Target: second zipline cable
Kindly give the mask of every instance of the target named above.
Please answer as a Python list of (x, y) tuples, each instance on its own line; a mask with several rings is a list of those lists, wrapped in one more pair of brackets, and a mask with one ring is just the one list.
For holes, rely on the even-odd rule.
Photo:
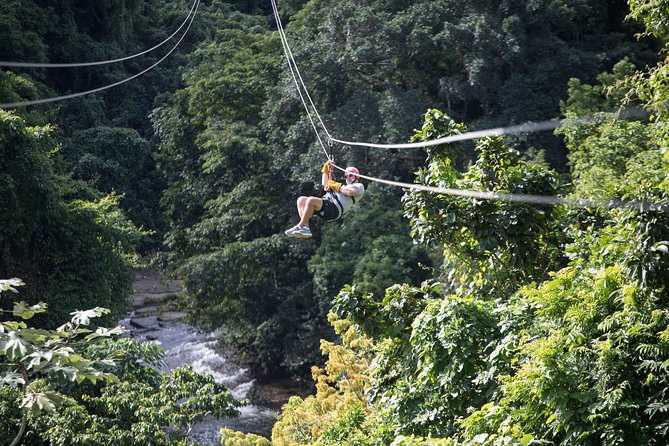
[[(514, 202), (553, 206), (560, 205), (575, 209), (599, 208), (610, 209), (622, 208), (643, 211), (669, 212), (669, 205), (665, 204), (646, 201), (615, 199), (605, 200), (588, 198), (584, 199), (575, 199), (552, 196), (492, 192), (430, 186), (421, 184), (392, 181), (360, 174), (356, 174), (356, 176), (375, 182), (403, 188), (409, 191), (418, 191), (483, 200), (489, 200)], [(333, 166), (342, 172), (346, 170), (338, 166)]]
[(157, 66), (174, 52), (188, 32), (193, 22), (201, 0), (196, 0), (195, 9), (191, 17), (187, 27), (183, 34), (172, 49), (159, 60), (149, 67), (142, 71), (132, 76), (117, 82), (98, 88), (81, 92), (65, 95), (48, 98), (10, 103), (0, 103), (0, 109), (7, 109), (42, 104), (55, 102), (75, 98), (103, 91), (126, 83), (144, 74)]
[(83, 67), (104, 65), (126, 61), (142, 56), (153, 51), (162, 46), (172, 39), (189, 21), (199, 1), (195, 0), (194, 1), (188, 14), (180, 26), (168, 37), (160, 43), (148, 49), (138, 53), (120, 58), (108, 60), (87, 62), (67, 63), (44, 63), (24, 62), (0, 61), (0, 67), (31, 68), (62, 68)]

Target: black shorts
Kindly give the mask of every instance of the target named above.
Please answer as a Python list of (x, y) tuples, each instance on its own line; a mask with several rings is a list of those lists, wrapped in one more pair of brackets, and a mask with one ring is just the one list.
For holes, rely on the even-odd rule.
[(341, 215), (340, 210), (336, 204), (324, 198), (323, 201), (323, 205), (321, 209), (315, 214), (327, 221), (333, 221), (338, 219)]

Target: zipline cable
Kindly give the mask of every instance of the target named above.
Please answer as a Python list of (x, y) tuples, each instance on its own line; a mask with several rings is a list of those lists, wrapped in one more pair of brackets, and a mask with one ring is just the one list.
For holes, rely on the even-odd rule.
[(0, 61), (0, 67), (11, 67), (34, 68), (61, 68), (80, 67), (97, 66), (121, 62), (142, 56), (153, 51), (162, 46), (172, 39), (188, 22), (195, 9), (195, 8), (199, 1), (195, 0), (187, 16), (180, 26), (168, 37), (160, 43), (149, 49), (143, 51), (139, 53), (124, 57), (110, 60), (74, 63), (42, 63), (22, 62)]
[(535, 123), (527, 123), (513, 126), (501, 127), (452, 135), (433, 140), (411, 143), (387, 144), (383, 144), (363, 142), (356, 142), (341, 140), (333, 138), (332, 141), (345, 145), (352, 146), (390, 149), (421, 148), (443, 144), (474, 139), (490, 136), (498, 136), (510, 134), (535, 132), (555, 129), (561, 126), (560, 121), (552, 120)]
[[(298, 75), (301, 81), (302, 79), (290, 49), (287, 39), (283, 31), (278, 9), (275, 0), (271, 0), (273, 11), (275, 18), (285, 57), (300, 98), (316, 136), (328, 160), (332, 160), (332, 156), (328, 152), (322, 140), (319, 132), (310, 112), (309, 107), (306, 102), (303, 95), (302, 90), (298, 81)], [(313, 109), (330, 140), (331, 138), (320, 117), (313, 102), (303, 81), (302, 82), (302, 86), (310, 102)]]
[(28, 101), (9, 103), (0, 103), (0, 109), (6, 109), (55, 102), (70, 99), (103, 91), (120, 85), (128, 82), (144, 74), (154, 68), (169, 56), (177, 48), (188, 32), (193, 22), (201, 0), (196, 0), (196, 5), (195, 10), (186, 29), (183, 34), (172, 49), (160, 59), (148, 68), (130, 77), (114, 83), (105, 86), (90, 90), (66, 95)]
[[(331, 138), (331, 141), (346, 145), (390, 149), (415, 148), (421, 148), (455, 142), (475, 139), (492, 136), (497, 136), (522, 133), (530, 133), (542, 131), (553, 130), (562, 126), (562, 122), (554, 119), (535, 123), (528, 123), (469, 132), (447, 136), (433, 140), (413, 143), (389, 144), (382, 144), (362, 142), (355, 142), (347, 141)], [(634, 109), (622, 110), (615, 115), (620, 119), (633, 118), (641, 118), (647, 116), (647, 112), (640, 108), (632, 108)], [(568, 120), (572, 123), (581, 124), (596, 121), (602, 118), (599, 116), (589, 116)]]
[[(510, 193), (499, 193), (487, 191), (479, 191), (463, 189), (448, 188), (406, 183), (383, 179), (364, 175), (356, 173), (357, 176), (371, 181), (404, 188), (410, 191), (419, 191), (484, 200), (490, 200), (526, 203), (544, 205), (563, 205), (574, 209), (597, 208), (613, 209), (621, 208), (644, 211), (650, 211), (669, 212), (669, 205), (662, 204), (646, 201), (614, 199), (608, 200), (584, 199), (573, 199), (551, 196), (518, 194)], [(335, 165), (335, 168), (345, 172), (345, 169)]]

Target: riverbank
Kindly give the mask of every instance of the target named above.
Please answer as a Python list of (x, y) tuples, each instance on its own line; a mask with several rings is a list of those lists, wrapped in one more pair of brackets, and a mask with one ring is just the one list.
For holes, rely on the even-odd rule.
[(176, 302), (183, 295), (183, 283), (179, 280), (169, 278), (157, 271), (144, 269), (136, 272), (133, 288), (132, 298), (133, 312), (129, 322), (131, 326), (137, 329), (153, 329), (161, 323), (167, 322), (182, 321), (188, 317), (186, 313), (174, 310)]

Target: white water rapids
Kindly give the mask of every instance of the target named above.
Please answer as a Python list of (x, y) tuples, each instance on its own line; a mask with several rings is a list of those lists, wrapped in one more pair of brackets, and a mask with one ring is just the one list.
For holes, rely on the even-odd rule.
[[(189, 364), (199, 373), (212, 375), (217, 383), (225, 385), (236, 400), (243, 400), (253, 384), (253, 380), (245, 369), (230, 363), (216, 348), (217, 338), (215, 333), (208, 334), (198, 333), (191, 327), (182, 323), (174, 322), (170, 323), (161, 323), (150, 329), (136, 329), (122, 322), (129, 330), (132, 337), (142, 341), (151, 340), (160, 345), (165, 351), (166, 370)], [(276, 412), (268, 408), (248, 405), (240, 408), (241, 416), (234, 419), (208, 419), (194, 427), (190, 437), (205, 445), (220, 445), (220, 428), (225, 427), (245, 433), (252, 433), (270, 437), (272, 427), (276, 419)]]

